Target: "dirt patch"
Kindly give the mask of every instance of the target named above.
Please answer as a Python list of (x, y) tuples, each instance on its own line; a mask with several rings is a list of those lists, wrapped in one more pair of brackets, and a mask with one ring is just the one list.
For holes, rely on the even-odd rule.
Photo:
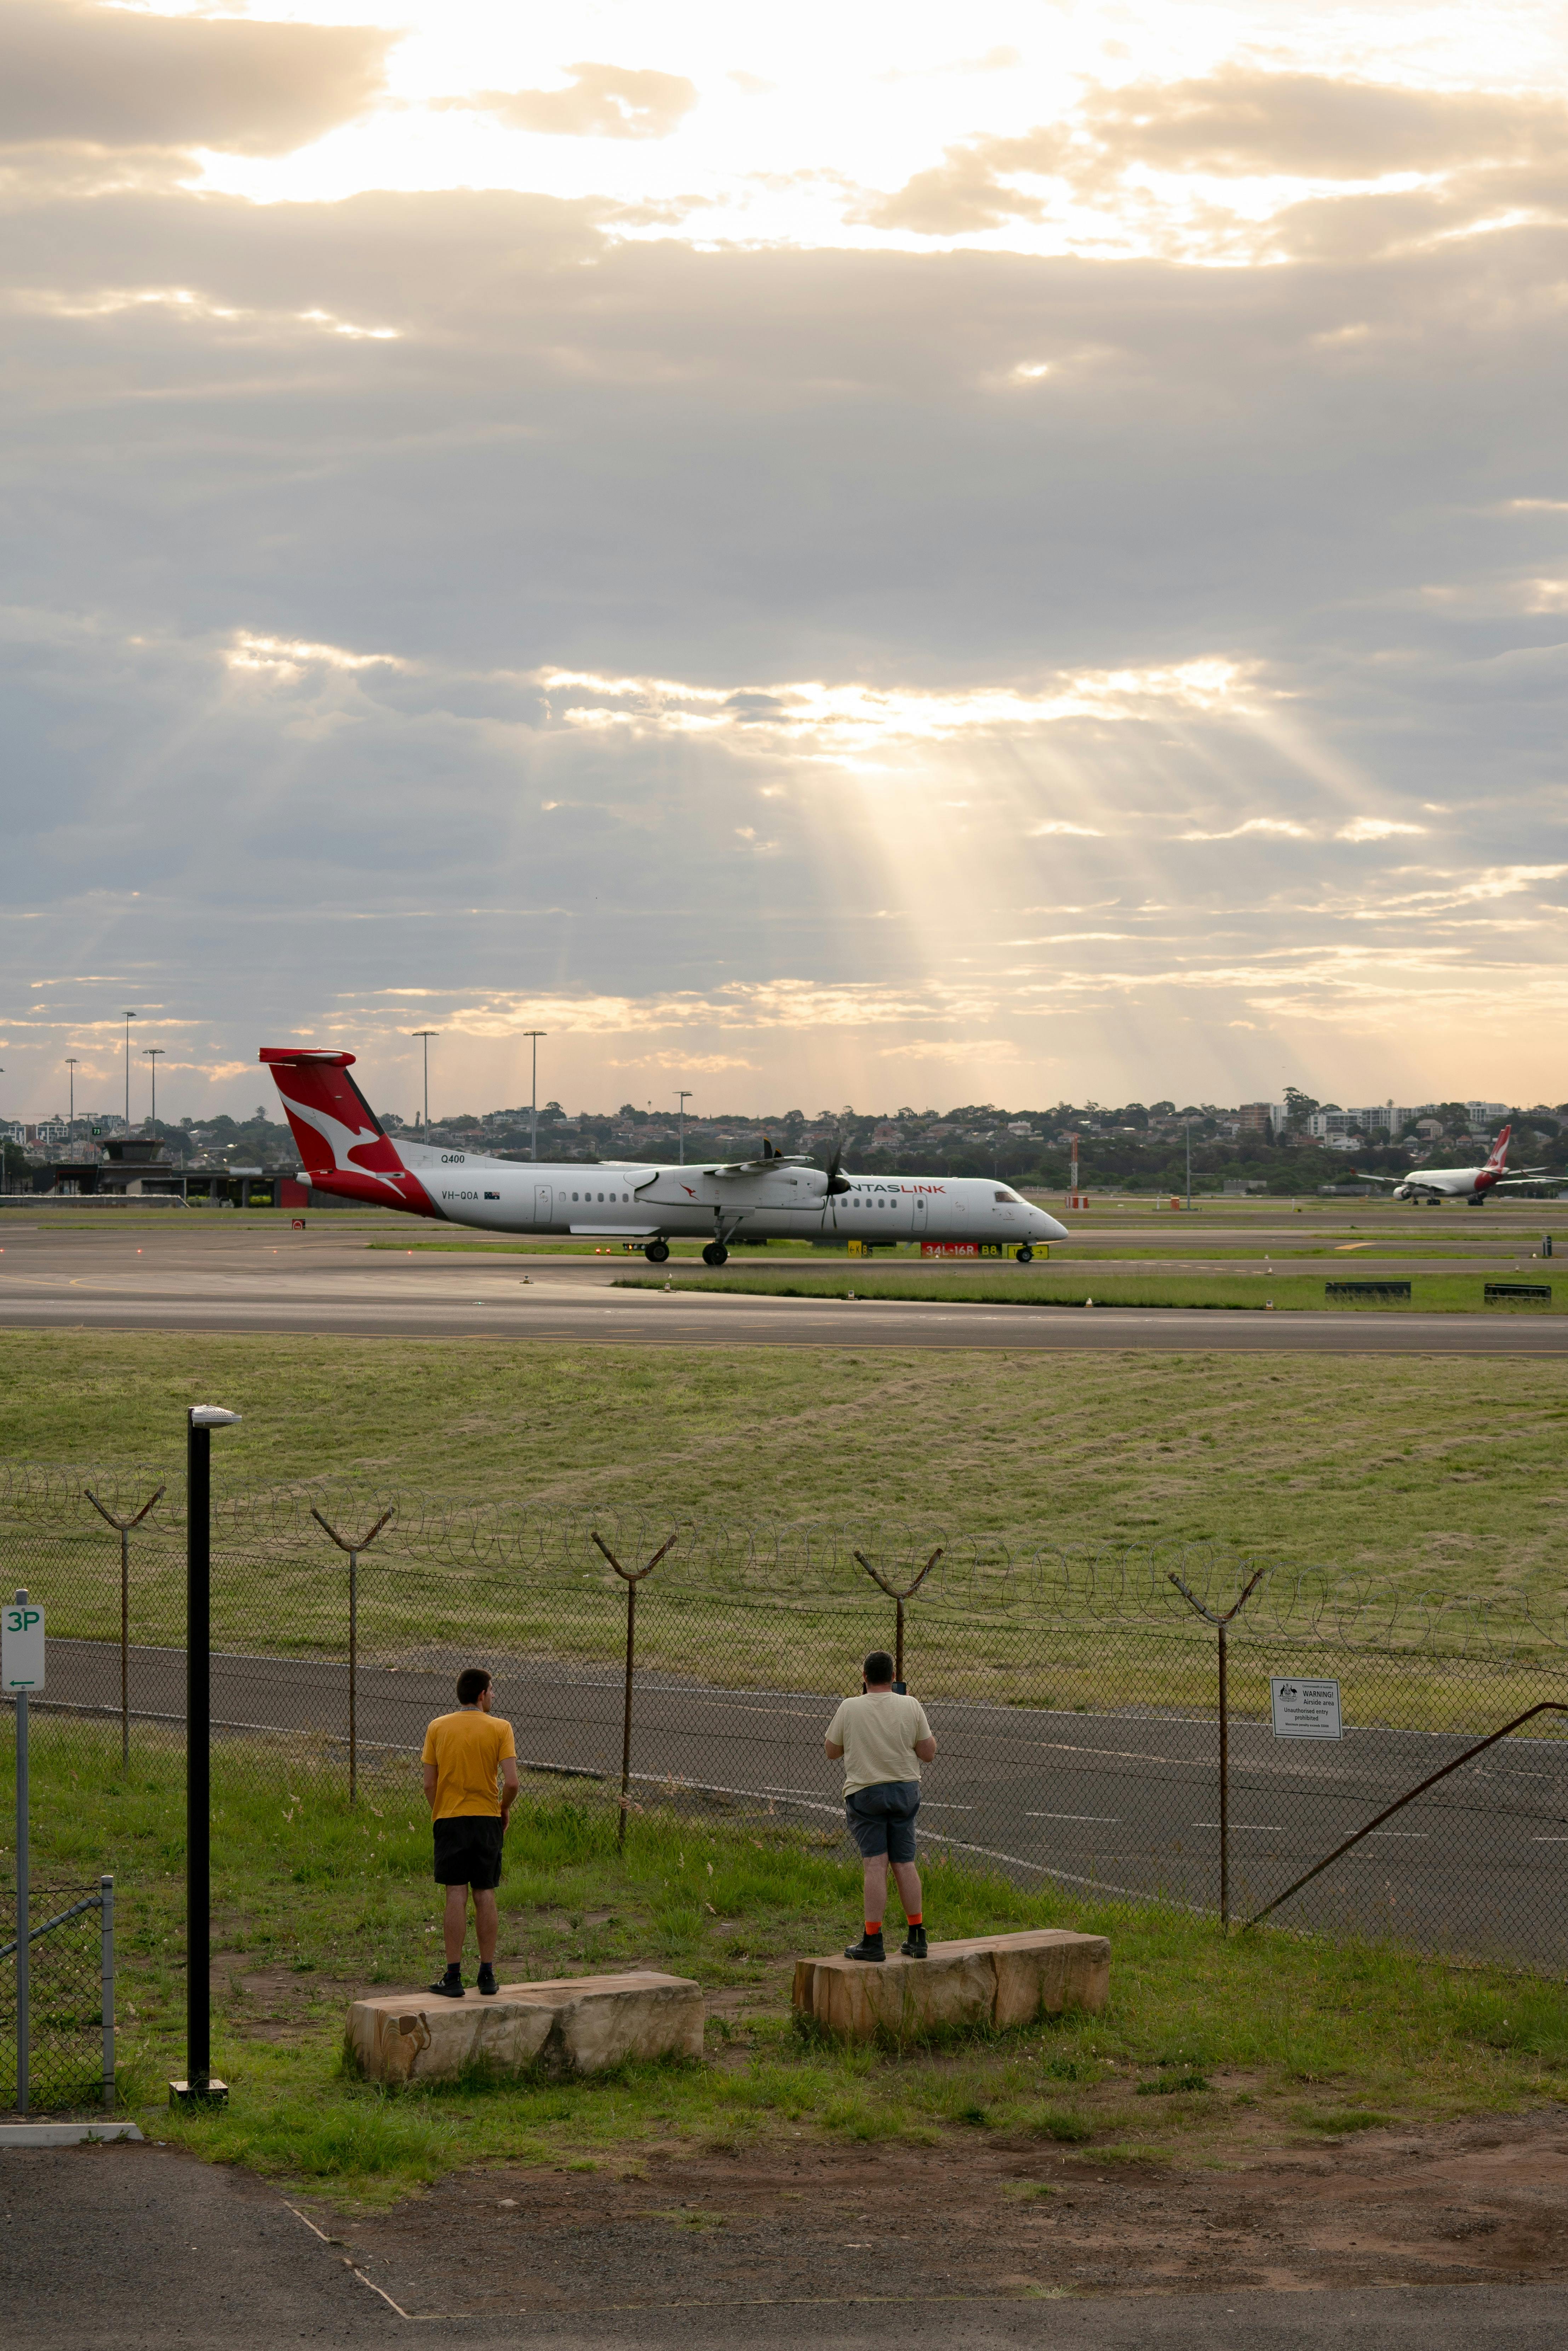
[(650, 2153), (627, 2170), (495, 2167), (450, 2177), (423, 2195), (375, 2216), (312, 2215), (405, 2313), (436, 2314), (837, 2299), (928, 2300), (984, 2295), (1179, 2294), (1510, 2281), (1552, 2282), (1568, 2277), (1568, 2115), (1552, 2112), (1416, 2134), (1364, 2131), (1349, 2143), (1186, 2172), (982, 2137), (934, 2148), (790, 2146), (690, 2156)]

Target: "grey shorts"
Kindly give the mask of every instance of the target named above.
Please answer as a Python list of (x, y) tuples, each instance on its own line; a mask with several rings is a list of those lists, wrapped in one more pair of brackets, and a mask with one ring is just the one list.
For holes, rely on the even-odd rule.
[(912, 1863), (915, 1855), (915, 1821), (921, 1800), (921, 1784), (918, 1780), (874, 1784), (853, 1792), (845, 1799), (847, 1828), (864, 1859), (885, 1855), (893, 1862)]

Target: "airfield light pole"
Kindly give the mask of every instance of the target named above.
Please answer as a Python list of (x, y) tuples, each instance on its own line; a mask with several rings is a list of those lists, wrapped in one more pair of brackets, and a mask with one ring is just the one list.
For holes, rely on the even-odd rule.
[(434, 1036), (438, 1036), (441, 1032), (427, 1029), (410, 1033), (423, 1040), (423, 1139), (428, 1142), (429, 1115), (428, 1098), (428, 1041)]
[(149, 1048), (143, 1050), (145, 1057), (149, 1059), (152, 1089), (150, 1118), (150, 1131), (156, 1132), (156, 1059), (164, 1055), (167, 1049)]
[(130, 1113), (130, 1068), (129, 1025), (137, 1016), (135, 1012), (127, 1010), (122, 1015), (125, 1025), (124, 1035), (124, 1096), (125, 1107), (124, 1117), (125, 1132), (129, 1136), (131, 1127)]
[(1192, 1204), (1191, 1141), (1191, 1123), (1189, 1118), (1184, 1122), (1186, 1141), (1186, 1208), (1190, 1211)]
[(685, 1102), (692, 1098), (690, 1090), (678, 1090), (679, 1160), (681, 1165), (685, 1165)]
[(187, 2072), (185, 2080), (170, 2085), (170, 2105), (197, 2105), (226, 2103), (226, 2085), (212, 2078), (210, 1970), (211, 1903), (211, 1510), (210, 1448), (212, 1428), (235, 1425), (241, 1416), (221, 1406), (197, 1405), (187, 1409), (186, 1873)]
[(73, 1146), (75, 1140), (74, 1092), (74, 1075), (78, 1061), (77, 1057), (68, 1057), (66, 1064), (70, 1073), (69, 1080), (69, 1139)]
[(530, 1104), (530, 1159), (536, 1164), (538, 1157), (537, 1050), (538, 1040), (549, 1032), (532, 1030), (524, 1033), (532, 1040), (532, 1070)]

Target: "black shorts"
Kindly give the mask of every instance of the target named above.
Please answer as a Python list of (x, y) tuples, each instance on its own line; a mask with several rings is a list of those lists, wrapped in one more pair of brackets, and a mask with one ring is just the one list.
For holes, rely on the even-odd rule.
[(846, 1797), (846, 1824), (863, 1859), (884, 1855), (897, 1863), (912, 1863), (915, 1856), (915, 1821), (921, 1800), (921, 1783), (915, 1781), (873, 1784)]
[(471, 1886), (476, 1890), (494, 1890), (501, 1883), (503, 1850), (503, 1823), (497, 1816), (453, 1816), (434, 1821), (434, 1876), (436, 1883)]

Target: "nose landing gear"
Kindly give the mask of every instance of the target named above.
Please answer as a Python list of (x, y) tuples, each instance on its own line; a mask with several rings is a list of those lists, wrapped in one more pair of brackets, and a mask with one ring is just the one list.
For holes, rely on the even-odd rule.
[(1017, 1261), (1021, 1265), (1028, 1265), (1033, 1261), (1034, 1252), (1031, 1246), (1026, 1243), (1018, 1248), (1015, 1252)]
[(644, 1246), (644, 1255), (648, 1261), (656, 1264), (662, 1264), (668, 1259), (670, 1253), (667, 1243), (661, 1238), (657, 1238)]
[(714, 1268), (724, 1265), (727, 1260), (729, 1251), (721, 1242), (716, 1241), (704, 1246), (702, 1257), (705, 1263)]

